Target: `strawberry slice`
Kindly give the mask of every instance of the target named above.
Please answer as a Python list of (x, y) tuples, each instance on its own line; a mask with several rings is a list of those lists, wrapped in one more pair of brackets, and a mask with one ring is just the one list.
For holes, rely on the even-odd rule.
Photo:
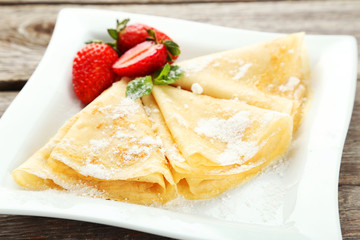
[(157, 70), (161, 68), (167, 63), (167, 59), (168, 55), (165, 45), (161, 43), (157, 43), (153, 41), (146, 41), (141, 43), (130, 49), (121, 56), (114, 64), (112, 68), (115, 73), (121, 76), (133, 77), (144, 76), (152, 73)]

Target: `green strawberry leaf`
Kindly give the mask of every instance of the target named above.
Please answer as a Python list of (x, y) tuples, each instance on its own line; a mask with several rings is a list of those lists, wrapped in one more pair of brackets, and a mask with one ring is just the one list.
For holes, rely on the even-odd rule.
[(104, 43), (112, 47), (112, 49), (113, 47), (115, 51), (116, 49), (116, 42), (106, 42)]
[(100, 40), (88, 40), (90, 41), (86, 41), (85, 44), (98, 43), (104, 43)]
[(163, 68), (159, 70), (154, 73), (154, 83), (157, 85), (166, 85), (171, 84), (178, 80), (182, 75), (184, 72), (179, 66), (175, 65), (170, 65), (167, 63)]
[(167, 60), (168, 62), (172, 62), (173, 60), (173, 59), (169, 53), (167, 51)]
[(120, 22), (121, 21), (117, 20), (117, 25), (116, 30), (118, 33), (122, 31), (124, 28), (125, 30), (125, 28), (127, 24), (130, 20), (131, 19), (127, 18), (123, 20)]
[(113, 37), (114, 40), (118, 40), (118, 35), (119, 35), (117, 30), (115, 29), (107, 29), (108, 32), (112, 39)]
[(172, 41), (167, 39), (163, 43), (168, 51), (173, 56), (178, 56), (181, 52), (179, 47), (176, 43)]
[(150, 76), (146, 76), (144, 77), (140, 77), (133, 80), (128, 83), (126, 90), (126, 97), (133, 99), (137, 99), (141, 97), (146, 95), (150, 95), (153, 87), (152, 77)]

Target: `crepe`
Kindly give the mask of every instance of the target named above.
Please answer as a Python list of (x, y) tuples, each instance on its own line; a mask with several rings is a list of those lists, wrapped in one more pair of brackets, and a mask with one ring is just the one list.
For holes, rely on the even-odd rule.
[(72, 192), (81, 195), (148, 205), (156, 203), (164, 204), (174, 198), (179, 194), (188, 199), (205, 199), (214, 197), (250, 179), (287, 151), (294, 133), (300, 125), (304, 114), (308, 96), (309, 67), (304, 43), (304, 34), (299, 32), (264, 43), (218, 53), (185, 61), (178, 64), (184, 71), (183, 76), (173, 86), (154, 86), (151, 95), (135, 100), (125, 97), (125, 90), (129, 79), (123, 79), (112, 86), (81, 111), (66, 122), (46, 144), (13, 172), (13, 177), (19, 185), (32, 190), (56, 189)]
[(163, 203), (175, 197), (175, 189), (173, 185), (173, 179), (167, 161), (162, 152), (161, 145), (151, 129), (151, 123), (146, 115), (140, 100), (133, 100), (125, 97), (126, 82), (123, 80), (116, 83), (109, 89), (66, 123), (50, 141), (27, 161), (13, 172), (14, 179), (22, 186), (35, 190), (42, 190), (48, 188), (63, 189), (97, 197), (143, 204)]
[(251, 106), (240, 101), (220, 99), (196, 94), (170, 86), (153, 86), (153, 96), (143, 97), (143, 102), (152, 121), (155, 133), (162, 139), (166, 156), (169, 160), (178, 192), (189, 199), (200, 199), (214, 197), (248, 179), (256, 174), (271, 162), (284, 154), (288, 148), (291, 141), (293, 124), (292, 117), (286, 114)]
[(203, 90), (203, 94), (218, 98), (229, 99), (238, 99), (247, 103), (258, 107), (286, 113), (294, 117), (294, 131), (299, 127), (303, 114), (308, 93), (309, 67), (307, 54), (304, 42), (304, 33), (292, 34), (267, 42), (245, 47), (212, 54), (188, 60), (178, 63), (181, 68), (185, 70), (185, 74), (175, 83), (175, 86), (180, 86), (185, 89), (190, 91), (194, 83), (199, 84)]

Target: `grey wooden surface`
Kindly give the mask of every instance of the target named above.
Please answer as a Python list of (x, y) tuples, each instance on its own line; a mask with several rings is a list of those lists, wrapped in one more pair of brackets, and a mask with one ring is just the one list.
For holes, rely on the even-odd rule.
[[(360, 1), (252, 1), (246, 2), (213, 0), (192, 2), (188, 0), (179, 1), (165, 0), (133, 0), (117, 1), (113, 0), (101, 1), (97, 0), (77, 1), (65, 0), (61, 1), (25, 0), (20, 1), (0, 0), (0, 117), (31, 75), (39, 62), (51, 37), (57, 14), (61, 8), (68, 7), (95, 8), (117, 10), (178, 18), (244, 29), (288, 33), (300, 31), (305, 31), (309, 34), (341, 34), (354, 35), (360, 44)], [(0, 239), (164, 239), (161, 237), (124, 229), (83, 222), (47, 218), (0, 215)], [(339, 182), (339, 206), (341, 225), (344, 239), (360, 239), (360, 100), (360, 94), (357, 88), (356, 99), (352, 119), (343, 152)], [(358, 82), (360, 76), (358, 72)]]

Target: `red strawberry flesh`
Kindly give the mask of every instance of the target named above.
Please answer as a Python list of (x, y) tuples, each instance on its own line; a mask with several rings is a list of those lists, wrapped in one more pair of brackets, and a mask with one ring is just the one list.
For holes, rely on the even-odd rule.
[(167, 60), (167, 50), (163, 44), (156, 44), (152, 41), (146, 41), (137, 45), (126, 52), (114, 63), (113, 68), (114, 72), (120, 76), (135, 77), (148, 75), (161, 68), (166, 64)]

